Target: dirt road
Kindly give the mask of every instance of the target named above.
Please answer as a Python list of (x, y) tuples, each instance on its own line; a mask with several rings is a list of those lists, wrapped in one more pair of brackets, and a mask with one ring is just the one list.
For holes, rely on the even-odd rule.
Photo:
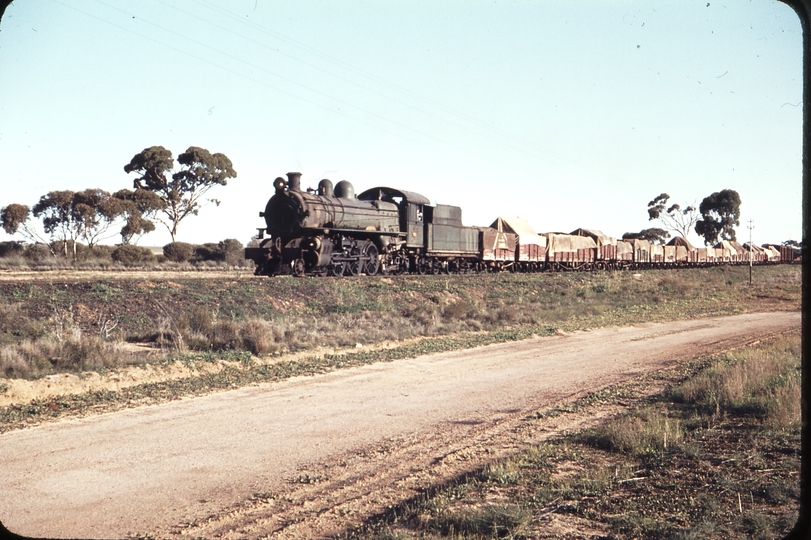
[(316, 536), (335, 531), (365, 513), (378, 511), (414, 492), (418, 485), (485, 462), (573, 425), (555, 424), (554, 420), (526, 431), (526, 415), (562, 400), (663, 367), (683, 359), (800, 325), (799, 312), (777, 312), (609, 329), (502, 344), (344, 370), (98, 416), (55, 423), (0, 435), (0, 520), (14, 532), (30, 536), (65, 537), (120, 537), (130, 534), (255, 537), (272, 533), (289, 537)]

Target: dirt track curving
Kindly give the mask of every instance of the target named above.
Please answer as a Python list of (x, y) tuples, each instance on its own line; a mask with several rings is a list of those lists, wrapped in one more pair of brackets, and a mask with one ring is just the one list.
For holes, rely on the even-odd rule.
[(253, 537), (275, 534), (281, 537), (316, 537), (335, 532), (416, 493), (418, 489), (568, 429), (592, 422), (617, 410), (604, 406), (596, 414), (527, 422), (527, 415), (563, 400), (707, 353), (801, 325), (799, 312), (774, 312), (600, 330), (496, 345), (350, 369), (87, 418), (64, 421), (0, 435), (0, 482), (5, 488), (0, 503), (0, 520), (12, 531), (29, 536), (66, 537), (119, 537), (129, 534)]

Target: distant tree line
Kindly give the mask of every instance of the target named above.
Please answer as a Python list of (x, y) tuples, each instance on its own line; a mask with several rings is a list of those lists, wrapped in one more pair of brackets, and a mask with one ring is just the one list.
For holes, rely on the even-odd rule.
[[(120, 235), (122, 245), (136, 244), (140, 237), (155, 230), (157, 222), (165, 226), (175, 243), (179, 224), (188, 216), (197, 215), (204, 204), (211, 202), (220, 205), (217, 199), (204, 199), (204, 195), (213, 187), (227, 184), (227, 180), (237, 176), (230, 159), (222, 153), (211, 154), (207, 149), (191, 147), (177, 157), (177, 167), (170, 151), (161, 146), (152, 146), (138, 153), (123, 167), (126, 173), (134, 172), (139, 175), (133, 182), (134, 189), (122, 189), (112, 194), (101, 189), (92, 188), (81, 191), (61, 190), (48, 192), (32, 207), (16, 202), (0, 208), (0, 224), (7, 234), (20, 236), (33, 244), (45, 246), (52, 256), (60, 255), (77, 260), (79, 245), (84, 245), (91, 249), (100, 243)], [(33, 219), (40, 219), (46, 238), (40, 234)]]
[[(235, 239), (227, 239), (216, 243), (194, 244), (175, 242), (163, 246), (161, 253), (155, 253), (152, 249), (132, 244), (106, 245), (97, 245), (90, 247), (81, 243), (69, 241), (67, 245), (69, 253), (74, 254), (72, 261), (93, 267), (104, 266), (115, 262), (125, 266), (149, 266), (166, 263), (187, 263), (197, 265), (202, 263), (231, 266), (245, 266), (252, 264), (244, 259), (242, 242)], [(62, 248), (62, 242), (28, 244), (17, 241), (0, 242), (0, 259), (4, 266), (37, 265), (48, 265), (60, 260), (53, 257), (54, 251), (59, 255)]]
[(644, 229), (637, 233), (625, 233), (622, 239), (642, 239), (663, 244), (670, 238), (672, 232), (686, 239), (692, 229), (704, 239), (706, 245), (713, 245), (721, 239), (735, 241), (736, 237), (734, 227), (739, 225), (741, 199), (735, 190), (726, 189), (706, 197), (699, 206), (670, 203), (670, 194), (662, 193), (649, 202), (647, 210), (649, 221), (658, 221), (661, 227)]
[[(725, 189), (705, 197), (699, 206), (670, 203), (670, 194), (662, 193), (649, 202), (647, 207), (649, 221), (658, 221), (661, 227), (644, 229), (637, 233), (631, 232), (625, 233), (622, 238), (626, 240), (633, 239), (647, 240), (653, 243), (665, 244), (673, 232), (686, 239), (691, 230), (704, 239), (705, 245), (716, 245), (720, 240), (737, 241), (735, 227), (739, 225), (741, 200), (737, 190)], [(781, 244), (799, 249), (803, 248), (801, 243), (794, 240), (786, 240)]]

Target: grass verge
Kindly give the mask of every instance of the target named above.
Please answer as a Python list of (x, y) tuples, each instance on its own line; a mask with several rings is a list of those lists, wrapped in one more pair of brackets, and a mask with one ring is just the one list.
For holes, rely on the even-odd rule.
[(800, 308), (800, 266), (784, 265), (758, 268), (755, 286), (749, 287), (745, 267), (722, 267), (668, 271), (534, 274), (505, 274), (470, 276), (406, 276), (351, 279), (238, 278), (217, 280), (180, 276), (175, 280), (125, 279), (0, 282), (0, 377), (33, 379), (60, 372), (104, 371), (134, 364), (159, 363), (178, 354), (248, 352), (258, 356), (310, 350), (320, 347), (347, 347), (410, 339), (543, 326), (572, 330), (753, 311)]
[[(594, 427), (555, 439), (440, 486), (431, 487), (423, 494), (367, 521), (361, 528), (344, 533), (341, 538), (581, 538), (585, 537), (670, 539), (719, 538), (779, 538), (788, 533), (798, 517), (800, 450), (800, 335), (796, 331), (749, 348), (704, 359), (681, 369), (660, 374), (667, 384), (666, 391), (632, 405), (629, 410)], [(535, 415), (559, 414), (598, 403), (626, 401), (621, 385), (587, 397), (568, 407)]]

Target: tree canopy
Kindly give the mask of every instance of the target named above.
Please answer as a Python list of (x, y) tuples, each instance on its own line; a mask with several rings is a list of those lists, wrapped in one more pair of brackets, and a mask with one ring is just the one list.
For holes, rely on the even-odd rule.
[(155, 227), (153, 220), (157, 213), (165, 208), (165, 204), (158, 194), (148, 190), (142, 189), (131, 190), (123, 189), (113, 194), (113, 197), (121, 201), (125, 222), (120, 232), (123, 243), (127, 244), (147, 233), (154, 231)]
[(691, 205), (684, 207), (675, 203), (668, 206), (670, 197), (667, 193), (663, 193), (658, 196), (648, 203), (648, 207), (649, 221), (655, 220), (659, 220), (666, 230), (674, 231), (685, 239), (696, 222), (698, 218), (696, 208)]
[(668, 238), (670, 238), (670, 233), (663, 229), (659, 228), (648, 228), (636, 233), (624, 233), (621, 239), (626, 240), (636, 239), (649, 241), (652, 243), (664, 244)]
[(56, 254), (50, 245), (45, 239), (41, 238), (34, 227), (31, 222), (31, 210), (27, 205), (12, 203), (0, 210), (0, 222), (4, 231), (10, 235), (20, 234), (32, 243), (46, 245), (53, 255)]
[(77, 240), (84, 240), (88, 247), (92, 247), (105, 238), (105, 234), (111, 229), (114, 224), (126, 211), (126, 205), (120, 200), (113, 197), (106, 191), (94, 188), (76, 192), (65, 190), (53, 191), (41, 197), (33, 209), (33, 216), (41, 218), (45, 232), (50, 235), (52, 240), (57, 240), (63, 244), (64, 254), (68, 256), (68, 245), (72, 244), (75, 258)]
[[(190, 215), (197, 215), (203, 204), (202, 198), (213, 186), (226, 185), (229, 178), (235, 178), (237, 174), (229, 158), (221, 153), (211, 154), (208, 150), (191, 146), (177, 158), (180, 168), (177, 172), (171, 173), (174, 164), (171, 151), (161, 146), (152, 146), (135, 155), (129, 164), (124, 167), (126, 173), (135, 172), (141, 175), (133, 181), (136, 190), (146, 190), (154, 193), (162, 200), (163, 206), (159, 211), (165, 215), (165, 220), (159, 219), (169, 232), (174, 243), (179, 223)], [(218, 205), (219, 201), (211, 199)]]
[(696, 222), (695, 229), (696, 233), (704, 238), (706, 245), (713, 245), (720, 240), (736, 241), (736, 236), (734, 227), (739, 225), (741, 199), (739, 195), (735, 190), (725, 189), (721, 191), (713, 193), (702, 201), (699, 208), (702, 217)]

